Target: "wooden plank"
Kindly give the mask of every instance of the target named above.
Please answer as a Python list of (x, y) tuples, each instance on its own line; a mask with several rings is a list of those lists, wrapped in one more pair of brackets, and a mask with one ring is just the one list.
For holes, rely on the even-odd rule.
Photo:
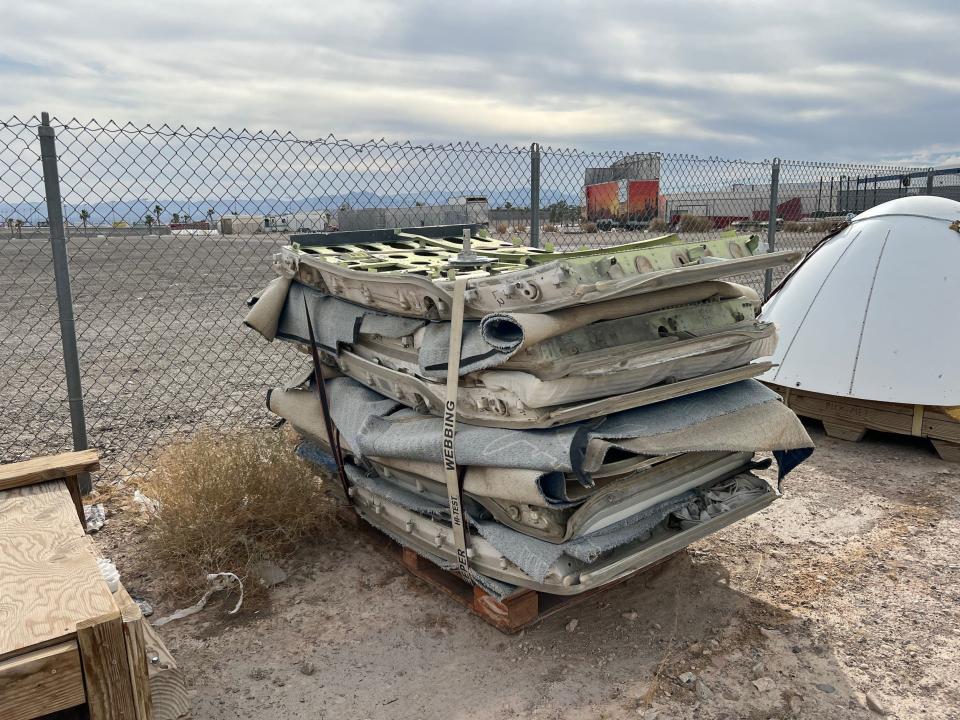
[(48, 456), (44, 456), (21, 462), (0, 465), (0, 491), (72, 476), (85, 472), (90, 472), (100, 469), (97, 449), (89, 449)]
[(130, 596), (123, 586), (119, 585), (114, 597), (121, 613), (128, 668), (137, 720), (152, 720), (152, 701), (149, 680), (147, 654), (143, 629), (145, 622), (140, 608)]
[(931, 440), (932, 445), (942, 460), (950, 462), (960, 462), (960, 444), (953, 443), (939, 440)]
[(131, 683), (122, 621), (120, 611), (115, 609), (112, 613), (80, 623), (77, 628), (77, 640), (79, 644), (90, 720), (136, 720), (137, 716)]
[(474, 586), (472, 609), (484, 620), (505, 632), (510, 633), (518, 631), (538, 618), (540, 593), (527, 589), (518, 591), (500, 600), (492, 596), (481, 588)]
[(64, 481), (58, 480), (0, 492), (0, 597), (2, 601), (2, 621), (0, 625), (0, 660), (22, 652), (71, 638), (81, 622), (111, 612), (117, 612), (117, 607), (96, 563), (91, 541), (78, 522), (72, 499)]
[(145, 622), (142, 627), (144, 636), (148, 661), (149, 680), (151, 688), (153, 720), (176, 720), (189, 712), (190, 705), (184, 676), (160, 637), (152, 626)]
[(830, 437), (855, 442), (859, 442), (864, 436), (866, 432), (866, 428), (862, 426), (857, 427), (849, 425), (823, 420), (823, 425), (825, 433)]
[(85, 531), (87, 528), (86, 519), (83, 506), (79, 475), (74, 475), (64, 478), (64, 479), (80, 521), (82, 527)]
[(934, 413), (927, 409), (924, 414), (922, 433), (924, 436), (956, 443), (960, 443), (960, 422), (953, 419), (948, 416), (941, 413)]
[(791, 408), (799, 415), (823, 421), (825, 431), (829, 436), (855, 441), (861, 439), (866, 429), (928, 438), (942, 459), (949, 461), (960, 462), (960, 421), (942, 408), (835, 397), (772, 385), (773, 389), (781, 393)]
[(0, 718), (7, 720), (27, 720), (83, 704), (85, 700), (85, 694), (79, 649), (75, 639), (66, 642), (13, 657), (0, 663)]
[(853, 427), (867, 427), (878, 430), (910, 435), (913, 421), (913, 408), (908, 406), (901, 407), (895, 406), (888, 408), (855, 401), (840, 400), (833, 398), (810, 397), (794, 393), (791, 398), (791, 407), (797, 414)]

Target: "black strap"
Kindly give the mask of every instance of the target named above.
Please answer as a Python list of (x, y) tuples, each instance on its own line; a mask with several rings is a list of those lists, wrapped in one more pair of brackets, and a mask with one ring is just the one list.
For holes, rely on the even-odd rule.
[(339, 431), (335, 426), (331, 418), (327, 393), (322, 373), (322, 368), (306, 297), (304, 295), (304, 304), (314, 370), (315, 383), (323, 414), (324, 425), (329, 445), (335, 461), (339, 478), (341, 482), (346, 500), (352, 504), (352, 499), (349, 489), (349, 483), (345, 472)]

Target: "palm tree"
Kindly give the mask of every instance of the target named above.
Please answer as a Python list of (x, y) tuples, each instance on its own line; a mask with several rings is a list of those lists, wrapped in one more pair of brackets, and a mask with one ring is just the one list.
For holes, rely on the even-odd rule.
[(180, 217), (179, 213), (173, 213), (172, 216), (171, 223), (174, 224), (179, 224), (180, 222)]
[(90, 217), (88, 210), (82, 208), (79, 214), (84, 231), (84, 234), (86, 234), (87, 223)]
[(209, 227), (212, 229), (213, 227), (213, 219), (214, 211), (211, 207), (206, 212)]
[(145, 224), (147, 225), (148, 229), (152, 228), (153, 222), (154, 224), (154, 216), (149, 213), (145, 215), (144, 220)]
[(162, 224), (161, 219), (161, 214), (163, 209), (158, 203), (154, 208), (154, 214), (158, 225)]
[(24, 222), (23, 220), (19, 219), (16, 221), (16, 225), (17, 237), (21, 239), (22, 239), (22, 229)]
[(10, 229), (12, 238), (14, 235), (14, 229), (15, 223), (13, 218), (7, 218), (5, 222), (5, 223)]

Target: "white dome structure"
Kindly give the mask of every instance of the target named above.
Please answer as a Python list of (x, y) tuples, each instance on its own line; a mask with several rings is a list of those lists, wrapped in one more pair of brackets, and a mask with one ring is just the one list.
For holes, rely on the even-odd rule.
[(826, 240), (805, 258), (763, 307), (761, 318), (778, 324), (780, 340), (772, 360), (777, 365), (760, 378), (784, 387), (837, 396), (885, 402), (940, 406), (960, 406), (960, 202), (934, 196), (914, 196), (883, 203), (856, 216), (844, 230)]

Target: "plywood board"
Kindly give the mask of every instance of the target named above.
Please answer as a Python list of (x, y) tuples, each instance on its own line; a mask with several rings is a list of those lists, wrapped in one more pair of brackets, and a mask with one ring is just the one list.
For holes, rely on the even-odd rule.
[(72, 637), (80, 623), (106, 614), (119, 612), (107, 585), (103, 582), (91, 545), (78, 520), (72, 499), (64, 481), (56, 480), (0, 492), (0, 599), (0, 659)]

